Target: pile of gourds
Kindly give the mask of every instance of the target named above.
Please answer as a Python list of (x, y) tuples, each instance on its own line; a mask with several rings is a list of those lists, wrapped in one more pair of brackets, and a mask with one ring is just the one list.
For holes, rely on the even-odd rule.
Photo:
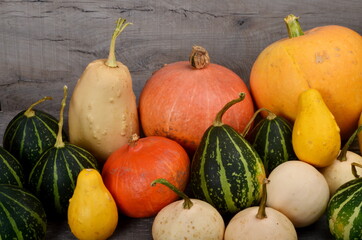
[[(347, 150), (358, 135), (362, 150), (362, 110), (362, 37), (352, 30), (341, 26), (325, 26), (302, 32), (297, 16), (289, 15), (284, 19), (290, 36), (271, 44), (260, 53), (252, 68), (250, 78), (250, 91), (242, 79), (228, 68), (210, 62), (210, 56), (204, 47), (194, 46), (188, 60), (165, 65), (149, 78), (141, 92), (138, 106), (132, 87), (132, 78), (128, 68), (115, 58), (116, 39), (129, 24), (125, 19), (118, 19), (112, 38), (108, 59), (96, 59), (88, 65), (79, 79), (71, 96), (68, 115), (69, 139), (63, 128), (63, 118), (67, 96), (67, 86), (61, 104), (59, 120), (48, 114), (33, 108), (50, 97), (45, 97), (14, 117), (7, 126), (0, 154), (0, 203), (0, 221), (6, 230), (0, 232), (0, 238), (44, 239), (47, 218), (66, 219), (73, 234), (79, 239), (108, 239), (114, 232), (118, 223), (118, 213), (134, 218), (155, 217), (152, 228), (153, 239), (239, 239), (243, 236), (247, 239), (297, 239), (296, 229), (311, 225), (326, 213), (331, 234), (337, 239), (361, 239), (362, 172), (362, 156)], [(19, 198), (27, 211), (20, 212), (20, 207), (9, 207), (15, 203), (20, 204)], [(192, 198), (184, 194), (188, 189)]]

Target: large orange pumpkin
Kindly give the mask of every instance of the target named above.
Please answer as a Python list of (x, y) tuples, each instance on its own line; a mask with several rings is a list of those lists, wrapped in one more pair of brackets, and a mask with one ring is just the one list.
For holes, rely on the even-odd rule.
[(176, 142), (168, 138), (157, 136), (152, 136), (138, 139), (134, 134), (135, 138), (128, 144), (124, 145), (111, 154), (106, 161), (102, 171), (102, 177), (105, 185), (112, 195), (120, 212), (129, 217), (140, 218), (154, 216), (165, 206), (178, 199), (178, 195), (165, 186), (161, 185), (152, 188), (151, 184), (155, 179), (162, 178), (166, 179), (182, 191), (186, 188), (189, 176), (190, 162), (189, 158), (185, 150)]
[(240, 92), (246, 93), (246, 97), (242, 102), (235, 105), (226, 113), (223, 119), (226, 124), (230, 125), (238, 131), (242, 132), (254, 113), (253, 101), (246, 85), (240, 77), (229, 69), (217, 64), (210, 63), (208, 52), (203, 48), (198, 46), (194, 46), (190, 56), (190, 62), (182, 61), (166, 65), (154, 73), (146, 83), (140, 95), (139, 105), (141, 124), (144, 132), (146, 136), (158, 135), (170, 138), (178, 142), (191, 154), (196, 150), (205, 131), (212, 123), (218, 111), (228, 102), (238, 96)]
[(252, 68), (250, 78), (250, 85), (253, 98), (259, 108), (263, 107), (294, 122), (297, 110), (297, 100), (300, 93), (309, 88), (316, 88), (322, 95), (323, 99), (334, 116), (340, 128), (342, 137), (346, 139), (353, 133), (362, 109), (362, 38), (357, 32), (345, 27), (333, 25), (318, 27), (303, 33), (297, 18), (293, 14), (285, 18), (290, 38), (282, 39), (271, 44), (262, 51), (256, 60)]

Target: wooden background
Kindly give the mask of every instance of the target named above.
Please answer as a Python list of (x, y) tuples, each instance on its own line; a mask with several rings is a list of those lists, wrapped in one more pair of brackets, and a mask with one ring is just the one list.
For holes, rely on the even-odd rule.
[[(164, 64), (187, 59), (193, 45), (197, 44), (205, 47), (209, 52), (212, 62), (220, 64), (233, 70), (248, 84), (250, 70), (254, 61), (262, 49), (276, 40), (286, 37), (287, 32), (283, 20), (290, 12), (300, 17), (300, 21), (304, 30), (318, 26), (335, 24), (348, 27), (362, 34), (362, 0), (226, 0), (222, 1), (202, 0), (189, 0), (181, 1), (171, 0), (141, 1), (137, 0), (117, 1), (92, 0), (82, 1), (30, 0), (0, 0), (0, 140), (9, 121), (20, 111), (28, 107), (32, 103), (44, 96), (52, 96), (54, 100), (43, 103), (40, 108), (58, 116), (63, 85), (68, 85), (71, 94), (77, 80), (89, 62), (95, 59), (107, 57), (110, 39), (114, 29), (116, 19), (122, 17), (133, 23), (121, 35), (117, 41), (117, 59), (129, 67), (133, 80), (133, 87), (137, 98), (146, 80)], [(124, 227), (120, 231), (128, 237), (122, 239), (150, 239), (149, 235), (151, 219), (139, 221), (128, 220), (127, 223), (134, 232), (128, 231)], [(299, 232), (300, 239), (323, 239), (320, 235), (330, 238), (325, 232), (325, 226), (322, 222), (323, 234), (318, 235), (314, 225), (305, 232)], [(54, 223), (47, 238), (53, 238), (68, 227), (63, 223), (57, 231)], [(67, 239), (72, 239), (68, 230)]]

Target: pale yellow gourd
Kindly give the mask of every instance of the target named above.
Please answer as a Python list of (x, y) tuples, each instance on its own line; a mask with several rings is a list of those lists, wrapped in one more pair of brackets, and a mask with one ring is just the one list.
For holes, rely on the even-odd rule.
[(118, 212), (116, 204), (112, 196), (103, 183), (101, 176), (96, 169), (83, 169), (78, 176), (76, 186), (68, 208), (68, 223), (72, 233), (80, 240), (103, 240), (109, 238), (114, 232), (118, 223)]
[(298, 107), (297, 114), (292, 133), (292, 140), (293, 148), (297, 157), (301, 160), (313, 165), (316, 167), (326, 167), (333, 163), (340, 150), (341, 142), (340, 131), (334, 117), (326, 105), (319, 91), (315, 89), (308, 89), (300, 94), (298, 100)]
[(115, 41), (117, 37), (129, 23), (125, 23), (126, 19), (118, 19), (116, 28), (113, 35), (108, 59), (99, 59), (92, 62), (88, 65), (78, 81), (73, 92), (70, 102), (68, 118), (69, 126), (69, 134), (70, 142), (87, 150), (95, 156), (101, 166), (112, 152), (128, 142), (132, 134), (139, 133), (139, 126), (136, 99), (132, 86), (132, 80), (131, 75), (127, 67), (120, 62), (116, 61), (115, 54)]

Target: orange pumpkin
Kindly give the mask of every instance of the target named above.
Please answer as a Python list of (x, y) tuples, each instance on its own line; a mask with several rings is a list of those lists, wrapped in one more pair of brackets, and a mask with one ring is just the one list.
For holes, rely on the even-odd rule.
[(183, 191), (186, 187), (189, 175), (190, 161), (186, 151), (176, 142), (165, 137), (155, 136), (147, 137), (138, 139), (138, 135), (134, 135), (132, 142), (121, 147), (110, 155), (105, 164), (102, 170), (102, 177), (105, 185), (112, 195), (120, 212), (127, 216), (137, 218), (150, 217), (155, 215), (165, 206), (178, 199), (178, 195), (165, 186), (161, 185), (154, 187), (151, 186), (152, 181), (159, 178), (164, 178), (173, 184), (179, 189)]
[(341, 130), (342, 137), (346, 139), (353, 133), (362, 109), (362, 38), (357, 32), (345, 27), (333, 25), (318, 27), (303, 33), (297, 17), (290, 15), (285, 19), (290, 37), (273, 43), (264, 49), (257, 58), (252, 68), (250, 78), (250, 85), (253, 98), (259, 108), (263, 107), (294, 122), (297, 111), (297, 100), (300, 93), (309, 88), (316, 88), (322, 95), (323, 99), (334, 116)]
[(189, 61), (181, 61), (166, 65), (154, 73), (146, 83), (140, 95), (139, 105), (141, 124), (144, 132), (146, 136), (158, 135), (167, 137), (178, 142), (191, 154), (196, 150), (205, 131), (212, 123), (216, 114), (225, 104), (233, 99), (241, 92), (246, 93), (246, 97), (242, 102), (235, 105), (226, 113), (223, 119), (226, 124), (230, 125), (239, 132), (243, 130), (251, 118), (254, 112), (253, 102), (247, 86), (239, 76), (229, 69), (220, 65), (211, 63), (207, 51), (203, 48), (198, 46), (194, 46)]

